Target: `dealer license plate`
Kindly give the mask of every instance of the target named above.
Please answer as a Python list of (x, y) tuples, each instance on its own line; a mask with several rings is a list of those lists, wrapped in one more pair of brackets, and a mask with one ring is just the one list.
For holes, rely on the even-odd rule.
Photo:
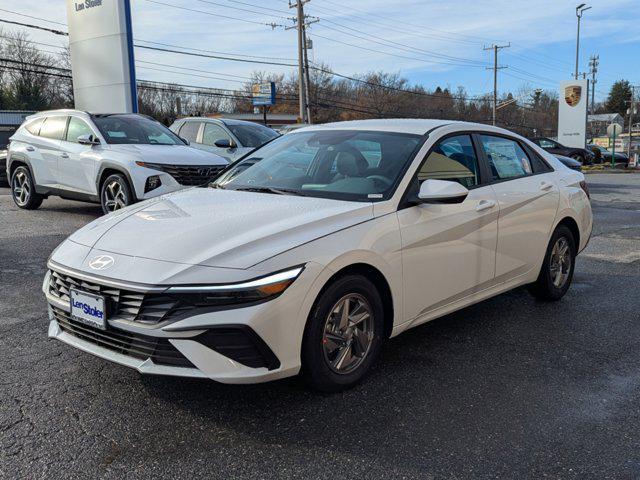
[(71, 288), (70, 291), (70, 312), (72, 319), (97, 328), (104, 330), (106, 329), (106, 323), (105, 300), (103, 296), (93, 294)]

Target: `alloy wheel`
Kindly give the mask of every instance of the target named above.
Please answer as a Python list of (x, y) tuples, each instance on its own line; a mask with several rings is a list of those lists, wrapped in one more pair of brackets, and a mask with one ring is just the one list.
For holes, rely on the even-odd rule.
[(120, 182), (113, 180), (106, 185), (103, 193), (104, 197), (104, 204), (106, 209), (110, 212), (118, 210), (127, 206), (127, 197), (125, 192)]
[(331, 310), (325, 322), (324, 334), (322, 340), (324, 357), (330, 369), (336, 373), (345, 374), (352, 372), (360, 366), (369, 352), (374, 338), (374, 326), (372, 309), (368, 301), (361, 295), (353, 293), (342, 297)]
[(562, 288), (566, 283), (570, 273), (572, 260), (571, 256), (571, 252), (568, 240), (564, 237), (558, 238), (553, 247), (550, 258), (550, 271), (553, 284), (557, 288)]
[(24, 171), (20, 170), (14, 175), (12, 189), (13, 187), (13, 195), (16, 202), (19, 206), (23, 206), (27, 204), (31, 195), (31, 188), (29, 180), (27, 175)]

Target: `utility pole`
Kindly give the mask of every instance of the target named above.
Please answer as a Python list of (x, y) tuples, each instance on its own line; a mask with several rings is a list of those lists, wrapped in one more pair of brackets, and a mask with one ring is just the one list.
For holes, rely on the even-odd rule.
[(306, 96), (306, 105), (307, 123), (312, 125), (311, 105), (311, 101), (310, 88), (311, 90), (310, 73), (308, 55), (308, 51), (310, 48), (306, 33), (307, 27), (310, 24), (319, 21), (317, 18), (308, 22), (307, 18), (309, 17), (305, 17), (305, 21), (302, 25), (303, 29), (304, 55), (304, 62), (305, 82), (306, 88), (305, 92)]
[(576, 7), (577, 27), (577, 37), (576, 48), (575, 71), (575, 79), (578, 80), (579, 76), (579, 54), (580, 32), (580, 25), (582, 16), (585, 11), (590, 9), (593, 7), (587, 6), (584, 2)]
[(635, 88), (640, 88), (635, 86), (631, 86), (631, 96), (629, 114), (629, 129), (628, 154), (628, 158), (631, 159), (632, 146), (633, 134), (633, 119), (635, 111)]
[(295, 19), (298, 36), (298, 72), (299, 106), (299, 116), (303, 124), (308, 122), (306, 110), (307, 105), (306, 92), (304, 77), (304, 10), (303, 6), (310, 0), (296, 0), (296, 4), (289, 3), (289, 8), (296, 8), (296, 19)]
[(506, 45), (500, 45), (494, 44), (489, 47), (484, 47), (483, 50), (493, 50), (494, 56), (494, 67), (487, 67), (488, 71), (491, 68), (494, 72), (493, 101), (493, 106), (492, 123), (495, 127), (496, 123), (497, 111), (497, 73), (499, 69), (508, 68), (505, 66), (498, 66), (498, 53), (501, 49), (510, 47), (510, 42)]
[(597, 82), (596, 75), (598, 71), (599, 61), (599, 55), (591, 55), (590, 58), (589, 65), (590, 69), (589, 73), (591, 76), (591, 114), (595, 114), (595, 86)]

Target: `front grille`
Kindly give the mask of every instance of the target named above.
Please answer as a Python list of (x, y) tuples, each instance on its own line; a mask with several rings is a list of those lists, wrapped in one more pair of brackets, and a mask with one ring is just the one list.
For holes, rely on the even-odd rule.
[(184, 186), (197, 186), (206, 184), (213, 180), (220, 172), (226, 168), (226, 165), (171, 165), (148, 163), (144, 162), (146, 167), (162, 171), (170, 175), (179, 183)]
[(145, 295), (144, 293), (125, 290), (89, 282), (56, 272), (52, 270), (49, 285), (49, 291), (50, 295), (65, 302), (69, 302), (69, 290), (72, 288), (103, 296), (105, 300), (105, 306), (108, 318), (122, 320), (133, 321), (148, 325), (155, 325), (186, 310), (189, 306), (179, 304), (178, 299), (162, 295)]
[(194, 368), (196, 367), (185, 357), (165, 338), (160, 338), (143, 335), (110, 327), (106, 330), (101, 330), (73, 320), (67, 312), (56, 307), (52, 307), (54, 316), (58, 324), (63, 331), (73, 336), (118, 353), (143, 360), (151, 359), (155, 364), (181, 367)]

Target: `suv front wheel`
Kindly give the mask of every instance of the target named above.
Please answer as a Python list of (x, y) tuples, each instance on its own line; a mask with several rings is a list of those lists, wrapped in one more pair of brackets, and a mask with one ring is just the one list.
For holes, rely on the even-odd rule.
[(120, 174), (112, 174), (106, 178), (102, 184), (100, 197), (103, 211), (106, 214), (123, 208), (134, 203), (132, 197), (131, 190), (125, 177)]
[(11, 191), (14, 202), (19, 208), (30, 210), (37, 209), (42, 203), (44, 197), (36, 192), (34, 182), (29, 169), (25, 166), (19, 166), (14, 171), (11, 177)]

